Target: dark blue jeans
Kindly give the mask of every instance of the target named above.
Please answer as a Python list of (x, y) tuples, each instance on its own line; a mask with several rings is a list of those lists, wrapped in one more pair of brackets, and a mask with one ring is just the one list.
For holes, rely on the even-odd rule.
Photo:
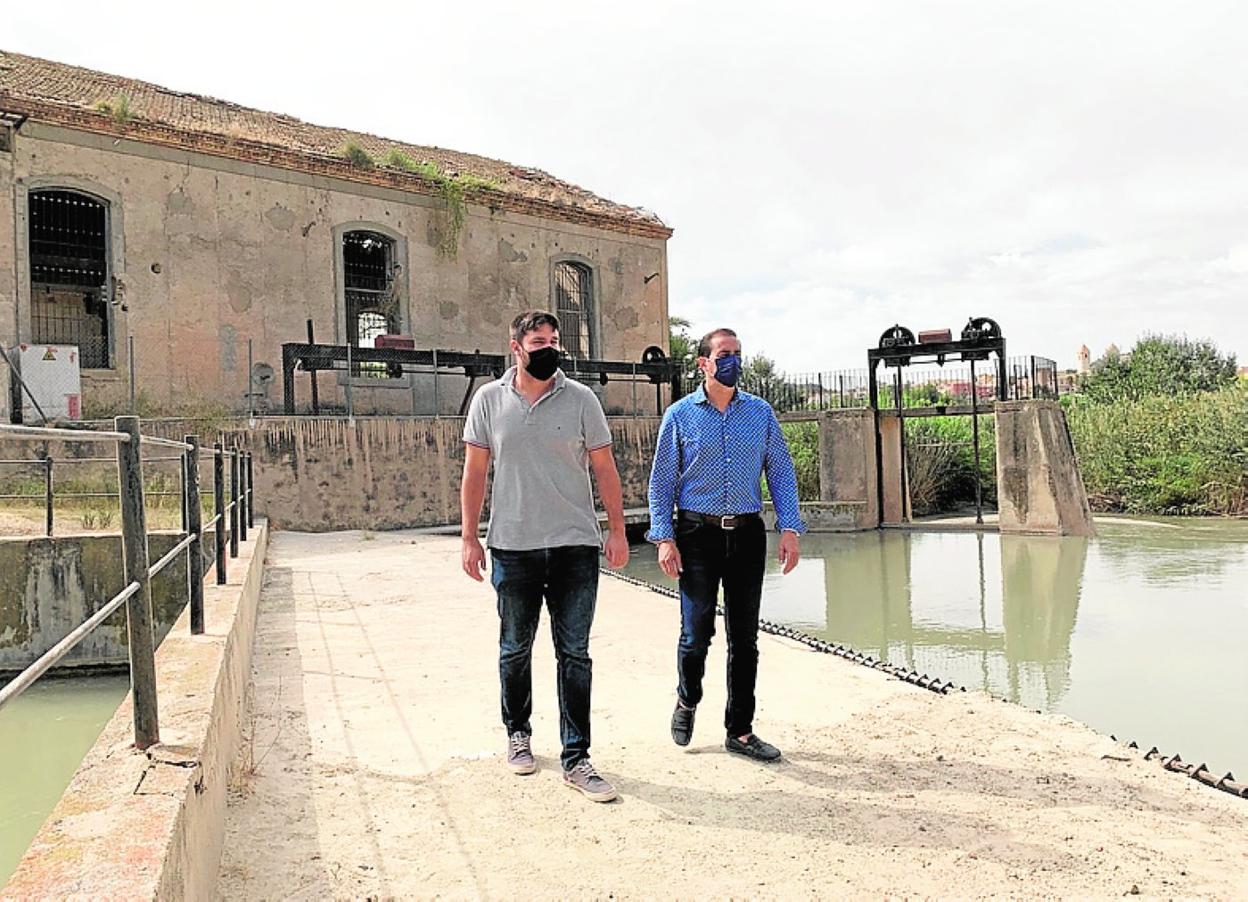
[(680, 520), (676, 525), (676, 538), (683, 569), (680, 579), (682, 626), (677, 658), (680, 700), (692, 707), (702, 700), (706, 655), (715, 630), (716, 604), (721, 582), (724, 590), (724, 622), (727, 641), (727, 701), (724, 724), (729, 736), (742, 736), (752, 733), (758, 660), (757, 634), (766, 552), (766, 530), (760, 518), (750, 518), (733, 530)]
[(590, 707), (592, 663), (588, 653), (589, 634), (595, 610), (599, 571), (599, 548), (591, 546), (569, 546), (535, 550), (513, 551), (492, 548), (492, 583), (497, 592), (500, 621), (500, 667), (502, 720), (509, 734), (518, 731), (531, 732), (532, 690), (531, 662), (533, 641), (539, 621), (543, 597), (549, 610), (557, 664), (557, 680), (562, 748), (561, 763), (566, 771), (588, 756), (590, 745)]

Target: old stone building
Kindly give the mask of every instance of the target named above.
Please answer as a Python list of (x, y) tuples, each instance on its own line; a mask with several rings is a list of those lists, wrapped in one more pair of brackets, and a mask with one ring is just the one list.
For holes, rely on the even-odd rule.
[[(155, 85), (0, 51), (0, 344), (75, 344), (80, 350), (84, 412), (119, 410), (128, 398), (132, 345), (137, 392), (149, 410), (191, 411), (201, 403), (243, 410), (251, 391), (260, 410), (280, 407), (281, 344), (306, 340), (309, 319), (319, 342), (370, 346), (379, 333), (409, 333), (418, 347), (503, 352), (507, 322), (522, 308), (549, 307), (564, 320), (564, 347), (581, 356), (633, 361), (650, 345), (667, 346), (667, 227), (652, 213), (612, 202), (539, 171), (486, 158), (329, 128)], [(361, 410), (431, 413), (433, 386), (429, 375), (399, 377), (364, 365), (350, 383)], [(346, 373), (322, 373), (318, 384), (323, 404), (342, 405)], [(439, 381), (441, 411), (458, 410), (466, 380), (447, 375)], [(622, 386), (608, 391), (608, 409), (625, 407)], [(8, 404), (8, 372), (0, 363), (0, 400)]]

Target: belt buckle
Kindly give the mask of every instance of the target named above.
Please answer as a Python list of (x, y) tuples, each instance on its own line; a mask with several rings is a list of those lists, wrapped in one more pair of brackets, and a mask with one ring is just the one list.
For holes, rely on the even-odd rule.
[(720, 522), (721, 529), (727, 531), (731, 531), (737, 528), (736, 519), (737, 521), (737, 515), (726, 515), (721, 517)]

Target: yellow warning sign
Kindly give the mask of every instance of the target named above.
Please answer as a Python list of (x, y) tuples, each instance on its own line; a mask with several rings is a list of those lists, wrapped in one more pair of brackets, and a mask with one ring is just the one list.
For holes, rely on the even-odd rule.
[(45, 353), (42, 358), (42, 360), (47, 361), (52, 361), (56, 360), (55, 352), (54, 348), (50, 346), (46, 348)]

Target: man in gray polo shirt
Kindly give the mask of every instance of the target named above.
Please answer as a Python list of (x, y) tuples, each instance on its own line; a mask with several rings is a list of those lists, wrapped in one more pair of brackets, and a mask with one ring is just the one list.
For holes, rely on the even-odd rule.
[(544, 597), (550, 613), (556, 652), (564, 783), (597, 802), (616, 798), (614, 787), (597, 773), (589, 757), (591, 665), (588, 642), (596, 601), (600, 536), (589, 473), (591, 467), (608, 517), (607, 564), (616, 569), (628, 561), (620, 480), (611, 449), (611, 435), (601, 407), (594, 393), (559, 370), (558, 320), (550, 313), (530, 310), (513, 321), (510, 347), (517, 362), (503, 377), (482, 387), (471, 401), (464, 433), (466, 451), (461, 493), (462, 567), (471, 578), (482, 581), (486, 558), (477, 534), (490, 462), (494, 470), (487, 538), (500, 618), (500, 669), (502, 718), (509, 736), (507, 764), (517, 774), (532, 774), (537, 766), (530, 747), (532, 698), (531, 652)]

